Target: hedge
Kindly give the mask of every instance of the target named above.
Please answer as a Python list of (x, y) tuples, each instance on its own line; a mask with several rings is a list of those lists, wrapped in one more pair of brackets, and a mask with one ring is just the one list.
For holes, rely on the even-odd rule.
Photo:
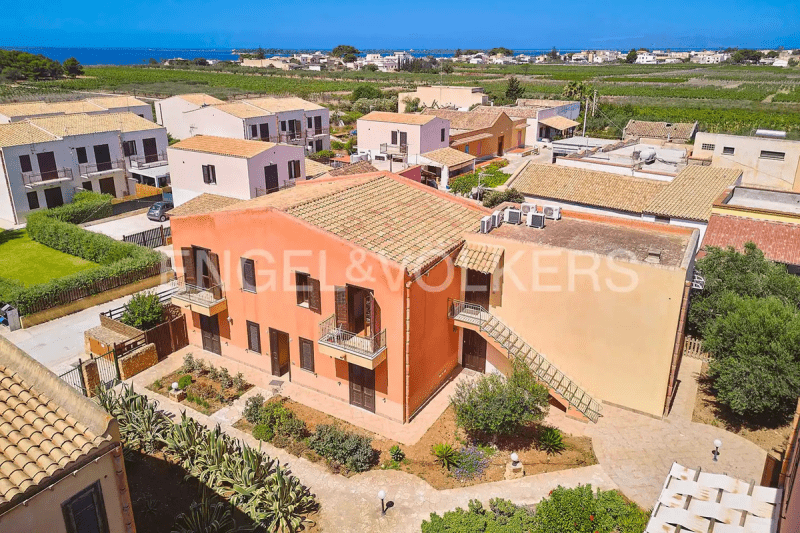
[(35, 215), (42, 215), (74, 224), (79, 224), (112, 216), (113, 212), (112, 201), (112, 196), (108, 194), (102, 194), (89, 191), (76, 193), (72, 202), (64, 205), (35, 213)]
[[(75, 273), (40, 284), (26, 287), (16, 281), (0, 278), (0, 301), (9, 303), (18, 309), (22, 316), (58, 305), (64, 293), (75, 290), (82, 291), (80, 298), (105, 291), (101, 284), (114, 278), (124, 278), (125, 284), (150, 276), (154, 268), (162, 263), (164, 256), (159, 252), (130, 243), (119, 242), (107, 236), (89, 231), (59, 219), (65, 212), (57, 212), (54, 218), (52, 209), (31, 214), (27, 221), (27, 230), (31, 239), (44, 245), (98, 264), (98, 268)], [(43, 306), (42, 301), (51, 303)]]

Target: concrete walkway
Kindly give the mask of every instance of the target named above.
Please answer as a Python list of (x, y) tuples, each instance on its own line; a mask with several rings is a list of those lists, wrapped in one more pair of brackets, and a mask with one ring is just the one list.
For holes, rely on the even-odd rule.
[[(241, 409), (246, 398), (259, 392), (268, 397), (271, 393), (269, 387), (250, 390), (231, 407), (221, 410), (209, 417), (168, 398), (145, 389), (145, 385), (181, 366), (178, 358), (172, 357), (126, 381), (138, 391), (159, 402), (161, 409), (178, 419), (182, 411), (211, 428), (218, 423), (225, 432), (255, 447), (260, 446), (264, 452), (288, 465), (294, 475), (315, 494), (322, 506), (319, 526), (323, 532), (367, 533), (380, 532), (419, 533), (421, 522), (435, 512), (440, 514), (458, 507), (465, 508), (471, 499), (477, 499), (487, 505), (492, 498), (503, 497), (521, 505), (536, 504), (558, 485), (569, 487), (586, 484), (607, 490), (617, 487), (600, 465), (530, 476), (517, 480), (482, 484), (470, 487), (444, 490), (436, 490), (423, 480), (409, 473), (391, 470), (375, 470), (348, 477), (330, 473), (324, 465), (293, 456), (267, 443), (259, 443), (251, 436), (231, 426), (241, 415)], [(388, 501), (393, 503), (385, 516), (381, 516), (377, 492), (385, 489)], [(264, 378), (251, 379), (248, 373), (248, 379), (260, 386), (264, 384)], [(207, 359), (201, 349), (195, 349), (194, 355)], [(225, 361), (223, 365), (230, 369), (235, 366)]]

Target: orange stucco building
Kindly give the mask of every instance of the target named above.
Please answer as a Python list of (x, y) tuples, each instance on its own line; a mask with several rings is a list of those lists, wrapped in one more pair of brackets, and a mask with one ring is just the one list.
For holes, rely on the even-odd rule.
[(423, 110), (423, 115), (431, 115), (448, 120), (450, 124), (450, 147), (479, 158), (491, 156), (501, 156), (509, 150), (525, 146), (527, 123), (525, 118), (513, 119), (501, 110), (467, 111), (459, 111), (448, 109), (429, 109)]
[[(511, 223), (481, 233), (481, 221), (492, 213), (477, 204), (385, 171), (359, 175), (316, 179), (276, 193), (244, 201), (204, 194), (174, 209), (172, 217), (173, 246), (181, 252), (176, 267), (182, 273), (173, 301), (187, 313), (191, 343), (396, 421), (407, 422), (460, 366), (480, 372), (507, 371), (511, 357), (526, 360), (550, 389), (555, 403), (575, 416), (597, 420), (603, 400), (659, 417), (674, 384), (685, 288), (697, 233), (690, 229), (576, 214), (549, 221), (543, 230)], [(637, 284), (624, 285), (634, 275)]]

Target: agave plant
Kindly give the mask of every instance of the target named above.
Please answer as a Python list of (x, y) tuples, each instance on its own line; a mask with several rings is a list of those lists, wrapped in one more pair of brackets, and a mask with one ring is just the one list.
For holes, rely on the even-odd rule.
[(165, 414), (158, 409), (158, 401), (149, 401), (146, 397), (135, 392), (132, 387), (123, 385), (121, 392), (110, 389), (99, 389), (97, 399), (101, 406), (118, 420), (121, 437), (126, 446), (133, 450), (144, 450), (149, 453), (158, 448), (173, 425)]
[(173, 426), (172, 430), (168, 432), (163, 441), (166, 446), (166, 452), (178, 460), (184, 469), (189, 470), (195, 461), (199, 443), (204, 437), (207, 430), (204, 426), (186, 415), (185, 410), (182, 414), (180, 423)]
[(195, 502), (191, 504), (189, 511), (178, 516), (172, 528), (172, 533), (235, 533), (238, 531), (230, 509), (228, 505), (222, 502), (214, 503), (204, 497), (201, 502)]
[(554, 455), (562, 452), (567, 447), (563, 441), (563, 435), (559, 429), (546, 426), (541, 428), (537, 437), (537, 447), (549, 455)]
[(311, 523), (306, 516), (318, 508), (314, 495), (294, 476), (285, 474), (284, 470), (278, 465), (274, 474), (270, 477), (267, 485), (257, 494), (258, 506), (256, 513), (249, 515), (258, 520), (261, 526), (269, 533), (297, 532), (305, 523)]
[(236, 464), (225, 468), (222, 480), (230, 489), (227, 494), (232, 504), (242, 508), (247, 512), (259, 488), (265, 485), (278, 466), (277, 461), (264, 454), (260, 451), (245, 444), (241, 448), (240, 452), (236, 457)]

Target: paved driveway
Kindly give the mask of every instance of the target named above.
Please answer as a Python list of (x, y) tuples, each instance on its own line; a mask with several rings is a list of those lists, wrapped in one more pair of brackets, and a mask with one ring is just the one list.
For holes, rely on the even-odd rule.
[(122, 240), (124, 236), (133, 234), (159, 227), (160, 226), (169, 227), (171, 221), (159, 222), (148, 220), (145, 213), (87, 226), (86, 230), (104, 234), (118, 240)]

